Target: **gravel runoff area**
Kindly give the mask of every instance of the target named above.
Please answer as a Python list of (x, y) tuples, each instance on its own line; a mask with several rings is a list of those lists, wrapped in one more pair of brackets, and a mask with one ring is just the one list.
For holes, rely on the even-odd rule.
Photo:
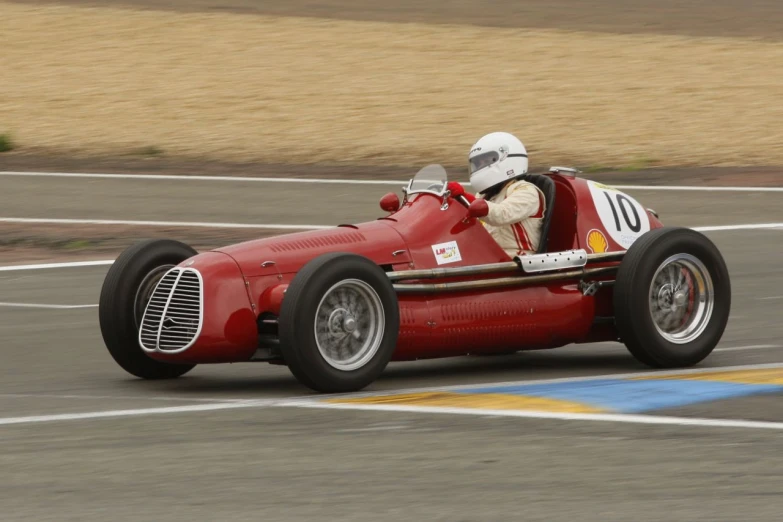
[(302, 164), (345, 162), (367, 166), (455, 162), (483, 132), (499, 129), (515, 132), (527, 143), (535, 163), (579, 163), (587, 167), (712, 166), (780, 165), (783, 161), (783, 141), (778, 123), (783, 115), (783, 42), (720, 36), (600, 33), (593, 29), (490, 27), (436, 24), (423, 17), (410, 25), (379, 21), (308, 18), (254, 13), (183, 12), (2, 2), (0, 6), (0, 69), (4, 70), (0, 91), (0, 133), (10, 133), (21, 152), (189, 156), (224, 161)]

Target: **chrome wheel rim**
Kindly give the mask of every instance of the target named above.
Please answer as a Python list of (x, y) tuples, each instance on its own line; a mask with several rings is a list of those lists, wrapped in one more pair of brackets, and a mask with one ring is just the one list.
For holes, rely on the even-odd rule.
[(697, 258), (689, 254), (676, 254), (665, 260), (657, 269), (650, 286), (649, 299), (651, 318), (659, 334), (667, 341), (674, 344), (686, 344), (698, 338), (705, 330), (712, 316), (715, 298), (712, 278), (706, 266)]
[(147, 306), (157, 285), (164, 275), (176, 266), (172, 264), (157, 266), (147, 274), (138, 287), (134, 301), (134, 318), (137, 329), (139, 328)]
[(314, 327), (315, 338), (319, 352), (328, 365), (342, 371), (351, 371), (363, 367), (375, 356), (381, 345), (385, 325), (384, 310), (381, 300), (377, 293), (369, 284), (356, 279), (342, 280), (330, 288), (324, 295), (317, 308)]

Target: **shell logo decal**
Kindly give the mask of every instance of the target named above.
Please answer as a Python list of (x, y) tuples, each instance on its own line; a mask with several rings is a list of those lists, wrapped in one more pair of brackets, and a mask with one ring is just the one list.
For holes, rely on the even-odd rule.
[(606, 238), (602, 232), (596, 229), (592, 229), (587, 236), (587, 244), (593, 253), (603, 253), (607, 252), (608, 248), (608, 242)]

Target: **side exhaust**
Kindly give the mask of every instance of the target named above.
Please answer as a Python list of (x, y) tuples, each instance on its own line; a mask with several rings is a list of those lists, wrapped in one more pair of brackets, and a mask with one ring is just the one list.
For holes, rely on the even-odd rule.
[[(626, 251), (594, 254), (587, 254), (585, 250), (575, 250), (562, 252), (539, 254), (528, 256), (516, 256), (512, 262), (498, 263), (465, 267), (399, 271), (386, 273), (392, 282), (396, 282), (393, 286), (398, 293), (436, 293), (533, 285), (555, 281), (607, 275), (616, 272), (619, 265), (604, 267), (587, 268), (588, 264), (608, 263), (622, 260)], [(471, 281), (464, 281), (440, 283), (409, 283), (403, 282), (413, 280), (453, 278), (476, 275), (499, 274), (514, 273), (518, 275)]]

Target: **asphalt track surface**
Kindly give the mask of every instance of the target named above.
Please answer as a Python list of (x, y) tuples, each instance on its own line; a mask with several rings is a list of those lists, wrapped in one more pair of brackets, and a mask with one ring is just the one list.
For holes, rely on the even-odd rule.
[[(285, 367), (256, 364), (199, 367), (180, 380), (149, 383), (131, 378), (114, 364), (102, 345), (95, 308), (23, 308), (7, 303), (76, 306), (96, 304), (106, 267), (0, 272), (0, 334), (5, 358), (0, 386), (0, 500), (4, 520), (252, 520), (513, 520), (778, 520), (783, 503), (783, 431), (767, 429), (621, 423), (466, 415), (300, 408), (273, 402), (293, 398), (317, 399), (294, 380)], [(5, 216), (326, 224), (377, 218), (377, 198), (392, 186), (271, 184), (262, 188), (239, 182), (3, 178), (0, 205)], [(734, 305), (730, 325), (718, 350), (699, 367), (708, 368), (783, 363), (783, 279), (780, 275), (782, 229), (708, 232), (725, 254), (732, 277)], [(491, 358), (463, 358), (392, 365), (368, 392), (646, 372), (621, 346), (607, 344)], [(646, 205), (658, 209), (666, 223), (693, 226), (783, 222), (782, 193), (629, 191)], [(781, 393), (716, 401), (653, 412), (678, 417), (783, 422)], [(95, 412), (139, 409), (104, 419)]]

